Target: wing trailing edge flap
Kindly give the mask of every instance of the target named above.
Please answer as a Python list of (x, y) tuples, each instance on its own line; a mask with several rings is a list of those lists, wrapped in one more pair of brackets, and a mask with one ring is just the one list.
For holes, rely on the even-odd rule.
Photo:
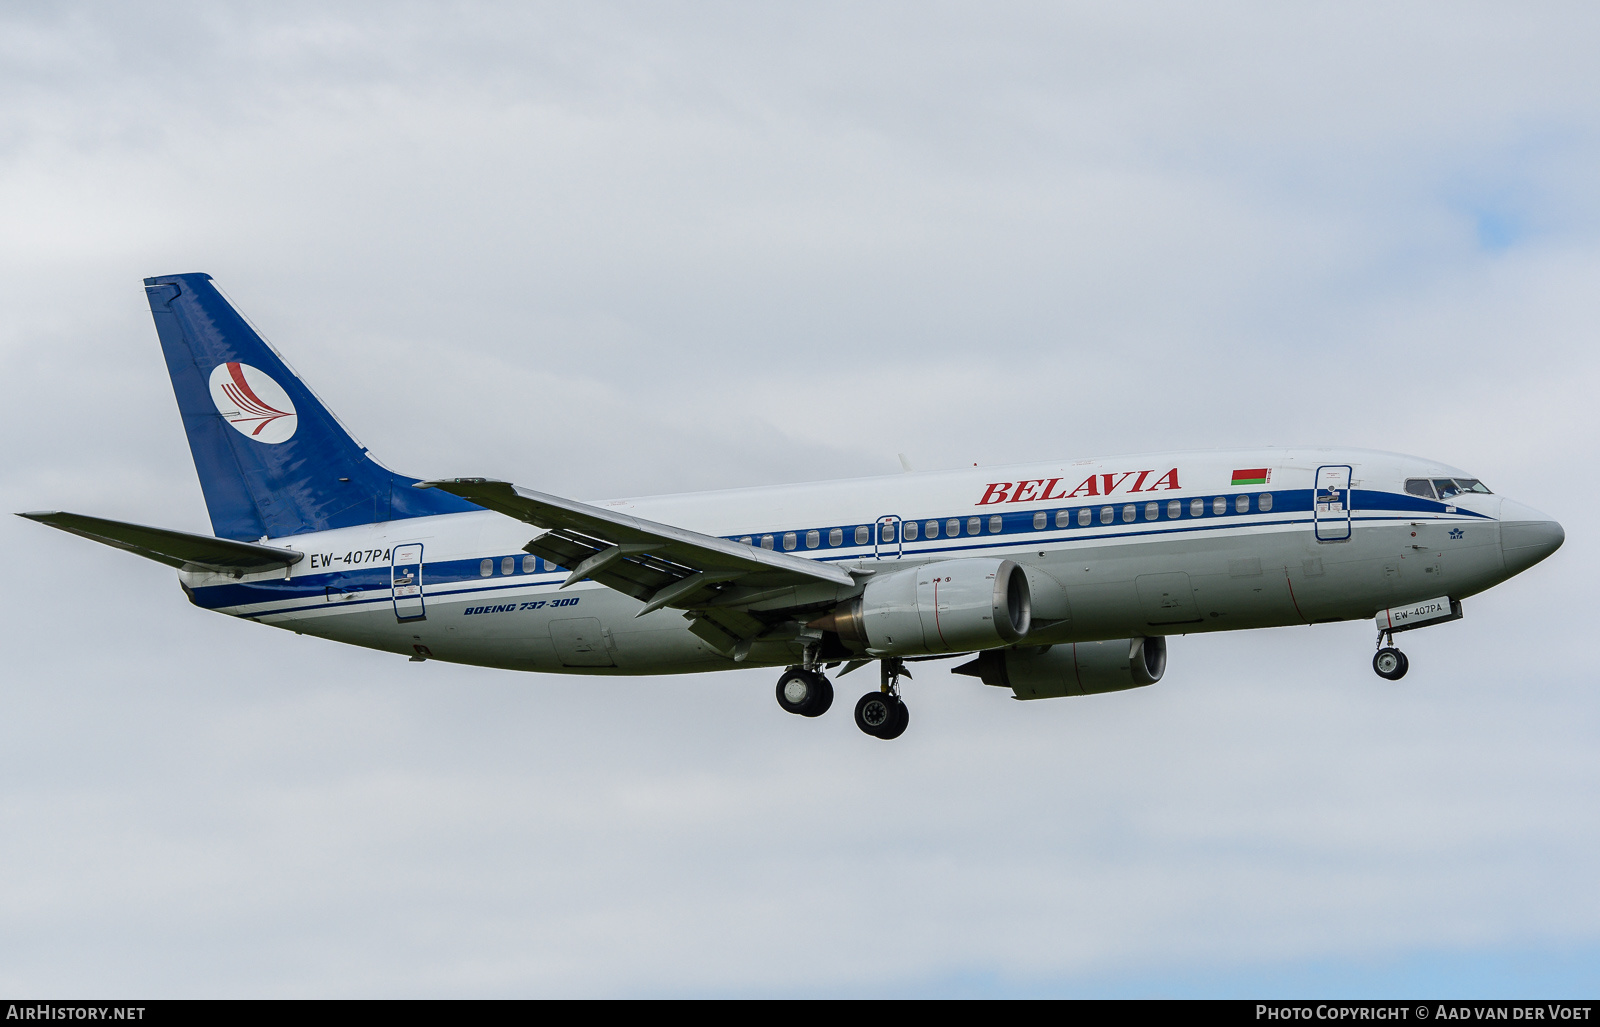
[(751, 546), (488, 479), (462, 478), (418, 483), (418, 488), (436, 488), (547, 531), (527, 544), (524, 549), (571, 571), (562, 588), (588, 578), (643, 601), (638, 617), (666, 606), (692, 611), (693, 631), (724, 652), (770, 630), (771, 625), (735, 608), (727, 589), (755, 589), (764, 595), (777, 588), (819, 585), (850, 589), (857, 578), (838, 566)]
[(236, 576), (291, 567), (305, 557), (297, 551), (58, 511), (21, 512), (22, 517), (129, 552), (181, 570), (226, 573)]

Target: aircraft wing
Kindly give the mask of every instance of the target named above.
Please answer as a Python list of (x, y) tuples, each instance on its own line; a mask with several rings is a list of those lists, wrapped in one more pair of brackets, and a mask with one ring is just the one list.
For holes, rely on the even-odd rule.
[[(639, 616), (665, 606), (695, 611), (696, 619), (714, 620), (736, 643), (763, 633), (769, 625), (738, 610), (734, 596), (763, 597), (797, 586), (824, 585), (850, 589), (857, 579), (836, 565), (751, 546), (488, 479), (462, 478), (418, 483), (418, 488), (436, 488), (548, 531), (528, 543), (524, 550), (572, 570), (564, 586), (588, 578), (645, 602)], [(723, 638), (712, 639), (723, 649)]]
[(298, 551), (242, 542), (58, 511), (34, 511), (18, 515), (177, 568), (190, 571), (203, 570), (237, 575), (293, 566), (305, 557)]

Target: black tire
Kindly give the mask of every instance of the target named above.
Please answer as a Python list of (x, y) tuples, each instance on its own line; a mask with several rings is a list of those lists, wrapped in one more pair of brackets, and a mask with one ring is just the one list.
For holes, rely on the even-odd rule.
[(905, 731), (909, 718), (909, 713), (905, 703), (896, 696), (876, 690), (862, 696), (856, 705), (855, 718), (858, 728), (868, 735), (886, 740), (896, 738)]
[(802, 711), (802, 715), (808, 717), (817, 717), (822, 715), (830, 709), (834, 699), (834, 689), (830, 680), (820, 673), (814, 673), (817, 684), (814, 700), (808, 709)]
[(808, 712), (817, 705), (820, 693), (826, 693), (826, 702), (831, 703), (831, 686), (824, 687), (818, 683), (822, 676), (797, 668), (790, 668), (779, 678), (776, 688), (776, 697), (779, 705), (787, 713), (806, 716), (815, 715)]
[(892, 727), (897, 717), (895, 707), (900, 703), (891, 695), (878, 690), (864, 694), (858, 701), (855, 708), (855, 722), (860, 730), (873, 737), (883, 737), (882, 731)]
[(1387, 680), (1396, 681), (1404, 677), (1409, 668), (1409, 662), (1406, 656), (1396, 648), (1385, 647), (1378, 650), (1373, 659), (1373, 670), (1381, 677)]
[(909, 710), (907, 704), (902, 700), (895, 698), (895, 714), (888, 728), (879, 733), (878, 737), (887, 740), (898, 738), (906, 730), (909, 720)]

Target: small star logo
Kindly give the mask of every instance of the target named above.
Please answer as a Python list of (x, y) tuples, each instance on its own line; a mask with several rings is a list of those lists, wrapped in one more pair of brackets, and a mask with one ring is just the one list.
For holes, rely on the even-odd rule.
[(1459, 528), (1451, 529), (1448, 536), (1453, 540), (1461, 540), (1464, 536), (1464, 530)]

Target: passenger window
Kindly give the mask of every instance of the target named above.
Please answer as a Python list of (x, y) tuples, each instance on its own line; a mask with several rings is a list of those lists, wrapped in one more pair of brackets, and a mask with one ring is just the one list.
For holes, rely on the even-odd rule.
[(1048, 521), (1046, 512), (1040, 511), (1034, 514), (1033, 521), (1033, 527), (1037, 530), (1046, 529)]
[(829, 531), (828, 542), (830, 546), (838, 546), (842, 544), (843, 540), (843, 530), (840, 528), (834, 528)]
[(937, 538), (939, 534), (939, 522), (935, 520), (930, 520), (924, 525), (925, 531), (924, 533), (926, 538), (931, 539)]
[(1110, 524), (1114, 521), (1115, 512), (1113, 507), (1108, 506), (1102, 508), (1100, 512), (1100, 524)]
[(774, 548), (774, 538), (771, 534), (761, 536), (760, 541), (760, 547), (766, 549), (770, 550)]
[(854, 534), (854, 540), (856, 545), (865, 545), (869, 543), (870, 539), (870, 526), (862, 525), (856, 527)]
[(1235, 510), (1240, 514), (1249, 512), (1250, 504), (1250, 497), (1247, 495), (1238, 495), (1235, 500)]
[(1055, 515), (1055, 526), (1058, 528), (1065, 528), (1069, 526), (1071, 514), (1069, 510), (1058, 510)]
[(784, 550), (788, 551), (796, 549), (797, 544), (797, 536), (795, 532), (787, 532), (782, 537), (782, 543)]
[(1137, 515), (1137, 507), (1133, 504), (1127, 504), (1122, 509), (1122, 521), (1126, 523), (1134, 521)]
[(480, 576), (485, 577), (493, 576), (493, 560), (486, 558), (481, 561), (480, 566)]
[(515, 558), (508, 556), (501, 559), (501, 571), (502, 575), (510, 575), (514, 573), (515, 569)]
[(744, 536), (739, 539), (740, 543), (747, 545), (754, 545), (752, 536)]
[(1181, 501), (1175, 500), (1170, 500), (1167, 504), (1166, 516), (1170, 519), (1177, 519), (1181, 517), (1182, 509)]
[(885, 542), (891, 542), (895, 540), (894, 522), (885, 522), (880, 525), (880, 541)]
[(806, 536), (806, 548), (813, 549), (818, 547), (820, 543), (820, 533), (816, 530), (809, 530)]
[(957, 537), (960, 533), (960, 521), (955, 518), (950, 518), (945, 525), (945, 533), (947, 537)]
[(1203, 516), (1205, 509), (1204, 499), (1199, 498), (1191, 499), (1190, 508), (1190, 516), (1195, 517)]
[(1405, 483), (1405, 490), (1407, 494), (1432, 500), (1436, 496), (1431, 482), (1426, 479), (1408, 479)]
[(1221, 515), (1227, 513), (1227, 502), (1226, 497), (1219, 496), (1214, 498), (1212, 502), (1212, 510), (1214, 514)]
[(998, 533), (1002, 531), (1003, 523), (1002, 515), (994, 515), (989, 518), (988, 529), (990, 533)]
[(536, 566), (536, 558), (531, 555), (526, 555), (521, 558), (521, 571), (526, 574), (530, 573), (534, 573)]
[(1087, 526), (1091, 523), (1092, 515), (1092, 510), (1089, 508), (1081, 508), (1078, 510), (1077, 521), (1080, 526)]
[(1145, 520), (1156, 520), (1159, 518), (1160, 510), (1159, 504), (1155, 502), (1150, 502), (1145, 505), (1144, 515)]
[(906, 541), (913, 541), (917, 539), (919, 530), (919, 526), (917, 522), (905, 522), (902, 529), (903, 539)]
[(981, 527), (981, 520), (977, 517), (970, 517), (967, 522), (967, 535), (976, 535), (980, 533)]
[(1273, 494), (1262, 494), (1257, 498), (1259, 512), (1270, 512), (1273, 507)]

